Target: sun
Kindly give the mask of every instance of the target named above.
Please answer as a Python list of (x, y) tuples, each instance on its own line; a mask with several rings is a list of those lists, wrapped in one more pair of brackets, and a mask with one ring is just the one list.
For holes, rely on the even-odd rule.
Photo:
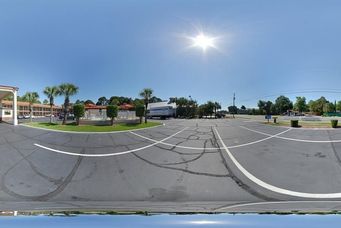
[(203, 52), (210, 48), (216, 48), (215, 43), (216, 38), (214, 37), (210, 37), (210, 36), (203, 34), (205, 33), (201, 33), (193, 37), (190, 37), (190, 39), (192, 42), (192, 47), (196, 47), (201, 48)]

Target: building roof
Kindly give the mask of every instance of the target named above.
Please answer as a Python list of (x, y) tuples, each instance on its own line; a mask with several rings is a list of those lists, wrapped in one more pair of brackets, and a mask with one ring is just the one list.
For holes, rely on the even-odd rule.
[(106, 109), (106, 106), (102, 106), (93, 104), (86, 104), (85, 107), (86, 110), (93, 109)]
[(18, 90), (18, 88), (16, 87), (10, 86), (0, 85), (0, 100), (13, 93), (13, 92)]
[(134, 105), (125, 103), (121, 105), (120, 104), (120, 109), (123, 110), (130, 110), (134, 108)]
[(20, 88), (12, 86), (0, 85), (0, 90), (3, 89), (17, 90)]
[[(35, 107), (50, 108), (50, 105), (46, 104), (42, 104), (36, 103), (31, 106)], [(19, 106), (29, 106), (29, 102), (18, 101), (17, 104)], [(2, 104), (11, 105), (13, 104), (13, 101), (7, 100), (2, 100), (1, 102)], [(56, 108), (60, 108), (62, 107), (58, 106), (55, 105), (52, 107)]]

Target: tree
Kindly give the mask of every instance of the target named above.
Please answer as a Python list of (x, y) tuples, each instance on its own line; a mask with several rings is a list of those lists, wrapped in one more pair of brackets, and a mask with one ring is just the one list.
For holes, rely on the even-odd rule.
[(43, 102), (44, 105), (46, 105), (50, 102), (46, 99), (44, 99)]
[(198, 108), (197, 101), (196, 101), (192, 99), (188, 99), (184, 97), (179, 97), (181, 98), (173, 98), (172, 101), (175, 101), (176, 105), (177, 105), (176, 114), (178, 117), (193, 118), (194, 118), (197, 113), (198, 110), (196, 109)]
[(323, 113), (334, 112), (335, 111), (335, 107), (333, 103), (329, 102), (328, 102), (324, 104), (323, 109)]
[(76, 124), (79, 125), (79, 122), (80, 118), (84, 116), (85, 112), (85, 108), (83, 104), (75, 104), (73, 107), (73, 112), (76, 119)]
[(176, 97), (170, 97), (169, 100), (168, 104), (169, 103), (176, 103), (177, 99)]
[(113, 105), (120, 105), (120, 103), (118, 99), (114, 98), (115, 99), (110, 99), (110, 103), (108, 104)]
[(48, 98), (49, 99), (50, 109), (50, 123), (52, 123), (53, 108), (54, 102), (55, 97), (59, 95), (60, 93), (59, 89), (57, 88), (59, 87), (53, 86), (51, 87), (45, 87), (44, 91), (43, 92)]
[(29, 103), (30, 120), (32, 123), (32, 115), (33, 109), (32, 105), (38, 101), (39, 97), (38, 93), (36, 92), (28, 92), (23, 96), (23, 100)]
[(216, 116), (217, 118), (217, 112), (220, 108), (221, 110), (221, 106), (218, 102), (214, 102), (215, 118)]
[(281, 114), (288, 111), (289, 110), (293, 108), (293, 105), (289, 98), (282, 95), (283, 96), (279, 96), (276, 100), (275, 103), (276, 109), (279, 114)]
[(263, 114), (263, 110), (265, 109), (266, 101), (260, 100), (259, 100), (257, 105), (258, 105), (260, 113), (261, 114)]
[(60, 95), (64, 96), (64, 105), (63, 109), (64, 115), (62, 124), (65, 124), (66, 122), (67, 116), (69, 109), (70, 101), (70, 97), (78, 93), (79, 89), (78, 87), (72, 84), (68, 83), (64, 83), (59, 86), (59, 91)]
[(150, 98), (149, 102), (151, 103), (162, 102), (162, 99), (159, 98), (155, 96), (154, 96)]
[(208, 101), (206, 105), (206, 113), (211, 116), (212, 116), (213, 112), (214, 114), (215, 107), (215, 103), (211, 102), (213, 101)]
[(238, 109), (237, 106), (229, 106), (228, 108), (229, 114), (230, 112), (233, 116), (234, 119), (234, 115), (237, 114)]
[(243, 104), (241, 107), (241, 110), (246, 110), (246, 108)]
[(297, 98), (296, 96), (296, 101), (294, 105), (294, 110), (295, 110), (301, 113), (306, 111), (308, 107), (307, 108), (306, 99), (307, 98), (298, 96)]
[(338, 101), (336, 105), (336, 107), (337, 111), (341, 111), (341, 101)]
[(136, 107), (140, 105), (142, 105), (143, 107), (144, 103), (142, 99), (135, 98), (133, 101), (133, 105)]
[(140, 118), (140, 124), (142, 124), (142, 117), (144, 116), (145, 110), (145, 109), (143, 104), (138, 104), (135, 109), (136, 115), (137, 116)]
[(317, 114), (318, 115), (322, 115), (324, 111), (326, 111), (325, 105), (330, 102), (324, 98), (326, 97), (323, 97), (323, 96), (318, 99), (314, 101), (311, 100), (308, 104), (309, 107), (311, 112), (313, 112)]
[(84, 104), (84, 101), (82, 100), (77, 99), (75, 103), (76, 104)]
[(92, 104), (90, 105), (95, 105), (95, 104), (91, 99), (90, 101), (89, 99), (85, 101), (84, 104), (87, 105)]
[(105, 106), (108, 105), (108, 101), (106, 97), (105, 96), (101, 96), (103, 97), (98, 98), (98, 100), (96, 104), (97, 105)]
[(146, 88), (142, 90), (139, 95), (143, 98), (145, 107), (145, 123), (147, 123), (147, 110), (150, 98), (152, 97), (153, 90), (149, 88)]
[(270, 115), (272, 113), (276, 113), (276, 108), (274, 104), (270, 101), (267, 101), (259, 100), (258, 105), (260, 113), (258, 114), (264, 114), (264, 111), (266, 115)]
[(120, 96), (112, 96), (111, 98), (110, 96), (110, 100), (109, 98), (108, 104), (117, 105), (128, 104), (132, 104), (132, 100), (133, 102), (132, 98)]
[(108, 116), (111, 120), (111, 125), (115, 124), (114, 123), (114, 118), (116, 118), (118, 114), (118, 106), (116, 105), (108, 105), (106, 108), (107, 114), (107, 118)]
[(266, 115), (270, 115), (272, 112), (271, 113), (272, 109), (276, 108), (271, 101), (268, 101), (265, 103), (264, 110), (266, 113)]

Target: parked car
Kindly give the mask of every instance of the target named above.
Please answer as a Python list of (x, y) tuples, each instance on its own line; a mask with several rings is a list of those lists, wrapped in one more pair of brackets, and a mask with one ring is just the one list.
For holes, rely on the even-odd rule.
[[(74, 114), (68, 114), (66, 119), (69, 120), (74, 120), (75, 119)], [(64, 115), (59, 115), (59, 120), (63, 120), (64, 119)]]

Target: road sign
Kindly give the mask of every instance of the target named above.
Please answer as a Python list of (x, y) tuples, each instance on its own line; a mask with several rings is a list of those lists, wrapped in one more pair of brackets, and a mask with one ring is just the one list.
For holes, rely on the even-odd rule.
[(265, 115), (265, 119), (270, 120), (271, 119), (271, 115)]

